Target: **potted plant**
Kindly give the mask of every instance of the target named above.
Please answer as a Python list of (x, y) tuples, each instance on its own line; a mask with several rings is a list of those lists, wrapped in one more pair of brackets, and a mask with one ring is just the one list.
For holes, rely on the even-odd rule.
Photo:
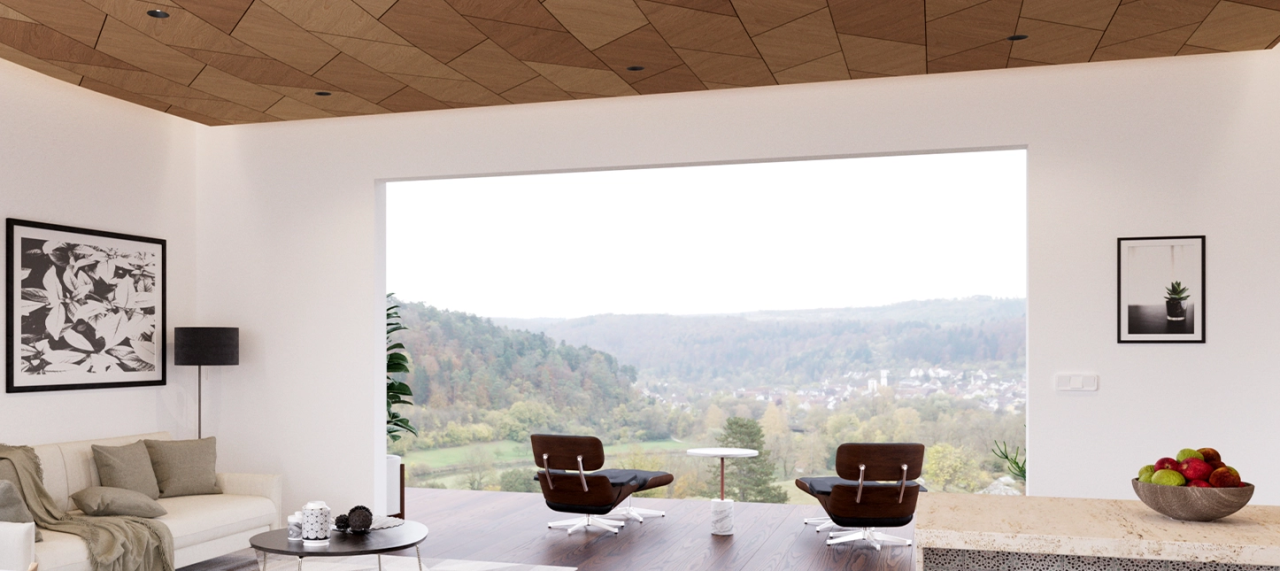
[(1176, 281), (1166, 288), (1166, 299), (1167, 319), (1171, 321), (1181, 321), (1185, 320), (1186, 314), (1186, 308), (1185, 301), (1189, 298), (1188, 289), (1182, 285), (1180, 281)]

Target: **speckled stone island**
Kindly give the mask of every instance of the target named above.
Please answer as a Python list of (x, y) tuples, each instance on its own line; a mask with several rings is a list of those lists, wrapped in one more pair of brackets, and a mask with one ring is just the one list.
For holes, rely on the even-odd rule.
[(1204, 562), (1189, 562), (1152, 559), (1136, 559), (1005, 552), (923, 548), (923, 571), (1280, 571), (1279, 566), (1259, 566)]
[(1123, 571), (1280, 571), (1280, 506), (1248, 506), (1224, 518), (1209, 522), (1178, 521), (1156, 512), (1139, 501), (929, 493), (920, 495), (914, 526), (916, 571), (1063, 571), (1086, 570)]

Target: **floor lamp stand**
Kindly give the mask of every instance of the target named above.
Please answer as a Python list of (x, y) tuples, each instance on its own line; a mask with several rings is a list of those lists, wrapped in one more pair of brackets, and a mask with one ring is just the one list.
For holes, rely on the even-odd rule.
[(202, 366), (197, 366), (198, 372), (198, 409), (197, 413), (198, 419), (198, 439), (202, 437)]

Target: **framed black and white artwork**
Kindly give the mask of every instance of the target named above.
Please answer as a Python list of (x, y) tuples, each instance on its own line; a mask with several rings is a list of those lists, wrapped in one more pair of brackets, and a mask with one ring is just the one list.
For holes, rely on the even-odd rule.
[(6, 393), (165, 385), (165, 240), (12, 219), (7, 219), (7, 351)]
[(1118, 238), (1118, 342), (1123, 343), (1204, 343), (1206, 315), (1205, 302), (1205, 236), (1164, 237)]

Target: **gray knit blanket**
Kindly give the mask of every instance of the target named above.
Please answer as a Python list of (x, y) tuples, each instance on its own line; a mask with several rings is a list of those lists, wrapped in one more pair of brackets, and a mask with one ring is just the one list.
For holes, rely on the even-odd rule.
[(93, 571), (174, 571), (172, 534), (165, 524), (150, 519), (128, 516), (106, 516), (102, 517), (69, 515), (58, 507), (43, 485), (42, 467), (32, 448), (23, 446), (17, 447), (0, 444), (0, 462), (11, 462), (18, 476), (18, 487), (38, 527), (47, 530), (80, 536), (88, 545)]

